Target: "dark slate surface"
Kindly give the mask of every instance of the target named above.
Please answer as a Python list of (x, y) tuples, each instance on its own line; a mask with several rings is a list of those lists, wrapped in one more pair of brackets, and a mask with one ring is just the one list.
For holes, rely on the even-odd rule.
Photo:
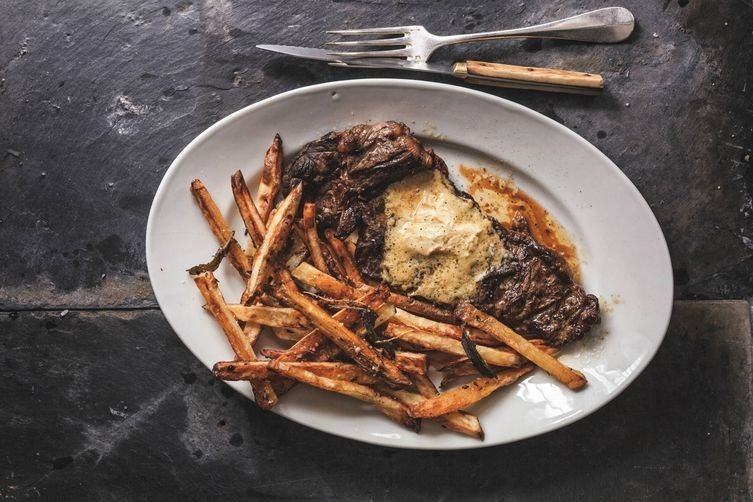
[[(276, 2), (217, 0), (61, 2), (30, 0), (0, 7), (0, 339), (0, 499), (101, 500), (210, 499), (221, 495), (261, 499), (422, 499), (457, 498), (746, 500), (752, 498), (750, 329), (746, 302), (678, 302), (670, 337), (647, 372), (613, 404), (569, 428), (518, 444), (472, 452), (422, 453), (382, 449), (334, 438), (261, 412), (211, 377), (179, 342), (157, 310), (144, 263), (144, 229), (151, 199), (168, 164), (192, 138), (223, 116), (251, 103), (289, 89), (331, 80), (385, 76), (429, 78), (381, 71), (347, 71), (263, 53), (253, 48), (256, 43), (320, 44), (324, 28), (419, 23), (438, 33), (478, 31), (531, 23), (609, 4), (598, 0), (493, 2), (413, 1)], [(439, 59), (468, 57), (602, 72), (609, 91), (596, 99), (501, 90), (490, 91), (540, 111), (577, 131), (615, 161), (644, 194), (666, 234), (675, 267), (676, 297), (683, 299), (749, 298), (753, 293), (752, 166), (753, 107), (750, 100), (753, 18), (748, 0), (623, 0), (639, 21), (630, 43), (611, 46), (529, 41), (499, 42), (442, 50)]]
[(179, 342), (157, 311), (92, 313), (72, 312), (62, 318), (56, 313), (21, 313), (16, 320), (0, 316), (3, 359), (0, 369), (0, 415), (5, 425), (0, 431), (0, 499), (94, 500), (227, 499), (438, 500), (468, 498), (487, 500), (743, 500), (751, 498), (751, 354), (748, 304), (744, 301), (693, 302), (677, 302), (669, 335), (654, 361), (630, 388), (602, 410), (566, 429), (512, 445), (462, 452), (413, 452), (366, 445), (320, 433), (261, 410), (210, 375)]
[[(11, 238), (0, 239), (0, 253), (11, 265), (0, 270), (0, 301), (5, 307), (154, 305), (144, 262), (144, 227), (152, 196), (168, 164), (193, 137), (220, 118), (248, 104), (286, 90), (330, 80), (376, 76), (426, 77), (379, 71), (349, 71), (264, 53), (254, 48), (254, 43), (320, 44), (324, 28), (421, 22), (437, 33), (477, 31), (540, 21), (604, 5), (603, 1), (478, 2), (469, 7), (453, 1), (375, 2), (236, 2), (216, 0), (159, 3), (117, 0), (50, 2), (19, 2), (0, 13), (0, 168), (4, 181), (0, 188), (0, 230)], [(727, 298), (753, 295), (753, 238), (750, 153), (753, 147), (750, 79), (753, 23), (749, 3), (738, 0), (708, 1), (635, 0), (622, 2), (637, 15), (638, 28), (629, 43), (605, 46), (552, 42), (501, 42), (443, 50), (436, 57), (448, 59), (465, 55), (517, 63), (598, 71), (605, 75), (609, 92), (597, 98), (563, 96), (504, 90), (491, 91), (556, 118), (591, 141), (619, 165), (647, 198), (666, 233), (676, 270), (678, 298)]]

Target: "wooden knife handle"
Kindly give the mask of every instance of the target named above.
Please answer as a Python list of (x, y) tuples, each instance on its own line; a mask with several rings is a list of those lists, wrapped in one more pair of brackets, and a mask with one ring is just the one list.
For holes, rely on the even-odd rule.
[(471, 83), (506, 87), (570, 93), (593, 94), (600, 92), (605, 85), (601, 75), (581, 72), (546, 68), (528, 67), (476, 61), (457, 62), (453, 66), (453, 74), (457, 77)]

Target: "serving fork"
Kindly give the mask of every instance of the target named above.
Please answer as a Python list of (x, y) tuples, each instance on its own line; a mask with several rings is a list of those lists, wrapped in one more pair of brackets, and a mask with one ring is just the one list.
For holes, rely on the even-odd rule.
[[(468, 42), (518, 38), (549, 38), (598, 43), (615, 43), (628, 39), (634, 28), (634, 17), (630, 11), (621, 7), (607, 7), (563, 19), (523, 28), (468, 34), (444, 36), (433, 35), (420, 25), (360, 29), (332, 30), (327, 33), (343, 36), (375, 36), (380, 38), (335, 41), (325, 44), (339, 49), (355, 47), (361, 50), (332, 50), (327, 53), (338, 60), (329, 63), (337, 66), (382, 67), (423, 71), (438, 71), (435, 66), (428, 64), (428, 60), (437, 49), (444, 46)], [(558, 91), (591, 93), (604, 87), (601, 76), (588, 73), (473, 61), (456, 62), (452, 67), (452, 74), (469, 82), (488, 85)]]

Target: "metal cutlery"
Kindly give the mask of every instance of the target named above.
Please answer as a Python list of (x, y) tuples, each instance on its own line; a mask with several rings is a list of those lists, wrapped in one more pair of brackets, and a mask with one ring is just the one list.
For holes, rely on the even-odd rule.
[(412, 62), (404, 59), (392, 58), (358, 58), (348, 59), (333, 55), (328, 50), (314, 48), (279, 45), (256, 45), (261, 49), (307, 59), (324, 61), (333, 66), (367, 68), (380, 68), (408, 70), (450, 75), (470, 83), (500, 87), (580, 94), (597, 94), (604, 86), (601, 75), (571, 71), (510, 65), (505, 64), (474, 61), (463, 61), (452, 64), (442, 63)]
[(303, 58), (325, 61), (334, 66), (345, 67), (398, 69), (451, 75), (469, 83), (502, 87), (582, 94), (595, 94), (604, 88), (603, 78), (597, 74), (546, 68), (539, 68), (469, 60), (452, 63), (429, 63), (428, 59), (441, 46), (477, 41), (518, 38), (550, 38), (600, 43), (615, 43), (625, 40), (633, 31), (635, 22), (631, 11), (621, 7), (609, 7), (530, 27), (481, 33), (445, 36), (438, 36), (430, 33), (422, 26), (405, 26), (362, 29), (336, 30), (326, 32), (343, 36), (371, 36), (384, 38), (333, 41), (325, 44), (339, 48), (356, 47), (363, 49), (350, 51), (289, 46), (285, 45), (256, 45), (259, 48)]
[(370, 47), (378, 50), (332, 51), (331, 54), (345, 58), (388, 57), (401, 57), (413, 62), (426, 62), (437, 48), (449, 45), (469, 42), (518, 38), (549, 38), (598, 43), (615, 43), (627, 39), (634, 29), (634, 17), (630, 11), (621, 7), (608, 7), (584, 13), (559, 20), (523, 28), (468, 34), (441, 36), (430, 33), (421, 25), (361, 29), (333, 30), (326, 33), (344, 36), (369, 36), (392, 37), (367, 40), (343, 40), (326, 43), (326, 45), (342, 47)]

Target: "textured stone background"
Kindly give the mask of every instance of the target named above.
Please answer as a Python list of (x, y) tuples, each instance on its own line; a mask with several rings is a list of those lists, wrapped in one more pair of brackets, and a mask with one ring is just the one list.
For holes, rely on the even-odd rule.
[(219, 382), (190, 355), (162, 319), (149, 285), (144, 258), (144, 230), (151, 199), (168, 164), (192, 138), (223, 116), (260, 99), (301, 86), (338, 79), (407, 75), (384, 71), (349, 71), (264, 53), (253, 48), (256, 43), (321, 44), (327, 28), (417, 23), (437, 33), (470, 32), (533, 23), (607, 5), (601, 1), (481, 1), (468, 5), (453, 1), (253, 2), (205, 0), (171, 2), (9, 0), (0, 9), (0, 344), (0, 498), (99, 499), (211, 498), (219, 494), (261, 498), (424, 499), (472, 497), (534, 500), (549, 497), (592, 499), (747, 499), (751, 498), (749, 297), (753, 296), (753, 151), (753, 7), (749, 0), (625, 0), (639, 24), (628, 44), (601, 46), (548, 41), (497, 42), (441, 50), (437, 59), (473, 58), (598, 71), (607, 79), (608, 92), (596, 98), (491, 90), (560, 121), (597, 146), (626, 173), (651, 205), (666, 235), (675, 268), (676, 295), (678, 302), (668, 340), (646, 373), (614, 403), (572, 427), (518, 444), (464, 453), (422, 453), (388, 450), (332, 438), (259, 411)]

